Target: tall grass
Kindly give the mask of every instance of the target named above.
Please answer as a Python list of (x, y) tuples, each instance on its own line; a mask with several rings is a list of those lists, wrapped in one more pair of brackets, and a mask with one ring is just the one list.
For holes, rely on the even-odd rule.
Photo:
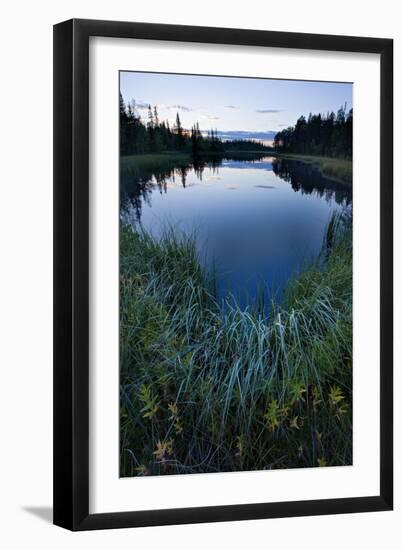
[(124, 156), (120, 157), (120, 169), (122, 173), (137, 173), (142, 175), (146, 172), (157, 172), (179, 168), (183, 166), (187, 166), (191, 163), (192, 159), (191, 155), (187, 153), (175, 152), (167, 152), (163, 153), (143, 154)]
[(120, 476), (233, 471), (352, 464), (351, 413), (352, 385), (352, 272), (351, 223), (336, 217), (330, 223), (324, 239), (323, 251), (316, 263), (287, 285), (282, 306), (273, 304), (269, 315), (249, 310), (242, 310), (231, 300), (223, 309), (216, 301), (212, 282), (199, 263), (192, 239), (169, 232), (157, 242), (149, 234), (136, 232), (127, 226), (121, 229), (120, 331), (121, 369), (121, 445)]

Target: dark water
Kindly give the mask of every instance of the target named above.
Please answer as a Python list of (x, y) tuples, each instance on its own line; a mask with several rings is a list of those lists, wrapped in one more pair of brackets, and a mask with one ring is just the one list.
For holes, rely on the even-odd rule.
[(140, 225), (157, 237), (167, 224), (183, 232), (194, 234), (200, 259), (209, 268), (215, 265), (217, 292), (220, 299), (232, 293), (241, 307), (254, 304), (258, 296), (268, 298), (273, 294), (281, 300), (281, 292), (289, 278), (315, 259), (320, 251), (326, 226), (333, 211), (351, 207), (351, 191), (348, 187), (323, 177), (316, 167), (305, 163), (265, 156), (198, 162), (181, 168), (138, 174), (121, 174), (121, 221), (136, 226)]

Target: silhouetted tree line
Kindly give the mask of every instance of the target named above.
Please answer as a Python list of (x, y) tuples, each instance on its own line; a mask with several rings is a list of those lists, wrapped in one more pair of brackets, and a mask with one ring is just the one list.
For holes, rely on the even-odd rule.
[(259, 151), (266, 152), (272, 150), (272, 148), (267, 146), (263, 143), (259, 141), (237, 139), (239, 140), (234, 140), (226, 141), (224, 145), (225, 145), (225, 152), (255, 152)]
[(274, 139), (273, 145), (278, 151), (335, 157), (341, 157), (352, 158), (352, 150), (353, 109), (346, 111), (346, 106), (339, 108), (336, 115), (333, 111), (325, 115), (318, 114), (314, 115), (310, 114), (307, 120), (304, 116), (300, 117), (294, 127), (290, 127), (277, 133)]
[(212, 129), (207, 136), (203, 136), (197, 122), (189, 131), (183, 128), (179, 114), (177, 112), (175, 124), (171, 127), (168, 121), (160, 121), (157, 107), (148, 106), (147, 120), (144, 122), (138, 112), (134, 101), (126, 105), (120, 93), (120, 146), (122, 155), (163, 152), (168, 151), (184, 151), (192, 153), (194, 156), (200, 153), (218, 153), (223, 152), (224, 148), (222, 141), (218, 138), (217, 131)]
[(171, 127), (168, 121), (161, 121), (156, 106), (152, 108), (149, 104), (146, 121), (143, 121), (137, 110), (135, 100), (126, 104), (120, 93), (120, 147), (122, 155), (153, 153), (168, 151), (182, 151), (190, 153), (194, 157), (204, 154), (221, 154), (227, 151), (262, 151), (270, 149), (259, 142), (242, 140), (232, 140), (223, 142), (218, 136), (217, 130), (212, 129), (203, 136), (197, 121), (189, 131), (183, 128), (178, 112), (176, 116), (175, 124)]

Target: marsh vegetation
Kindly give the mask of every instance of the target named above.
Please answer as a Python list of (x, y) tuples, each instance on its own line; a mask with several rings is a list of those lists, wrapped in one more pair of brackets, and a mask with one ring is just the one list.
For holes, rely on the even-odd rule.
[(269, 308), (242, 309), (229, 299), (225, 308), (217, 301), (211, 276), (200, 264), (193, 239), (169, 230), (157, 241), (148, 234), (124, 225), (121, 230), (121, 303), (120, 307), (121, 393), (121, 476), (233, 471), (352, 464), (351, 418), (352, 380), (352, 275), (351, 220), (336, 215), (330, 222), (324, 235), (322, 251), (314, 264), (287, 284), (282, 305), (272, 302)]
[(221, 140), (216, 130), (201, 132), (198, 123), (185, 130), (178, 113), (174, 124), (161, 120), (157, 109), (148, 105), (146, 121), (138, 115), (136, 103), (125, 104), (121, 96), (120, 227), (120, 473), (122, 477), (352, 465), (352, 111), (300, 117), (294, 126), (277, 133), (272, 146), (255, 141)]

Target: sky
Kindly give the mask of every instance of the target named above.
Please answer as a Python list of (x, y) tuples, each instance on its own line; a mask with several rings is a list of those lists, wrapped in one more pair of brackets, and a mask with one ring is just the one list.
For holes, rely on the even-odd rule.
[(202, 132), (213, 128), (222, 133), (228, 132), (275, 133), (289, 126), (293, 126), (301, 115), (307, 116), (311, 113), (326, 113), (331, 110), (335, 112), (346, 103), (349, 110), (352, 106), (352, 84), (346, 83), (319, 82), (229, 77), (183, 75), (134, 72), (120, 72), (120, 90), (126, 103), (134, 98), (140, 115), (146, 119), (148, 104), (157, 106), (160, 119), (173, 123), (178, 111), (183, 127), (189, 128), (198, 120)]

